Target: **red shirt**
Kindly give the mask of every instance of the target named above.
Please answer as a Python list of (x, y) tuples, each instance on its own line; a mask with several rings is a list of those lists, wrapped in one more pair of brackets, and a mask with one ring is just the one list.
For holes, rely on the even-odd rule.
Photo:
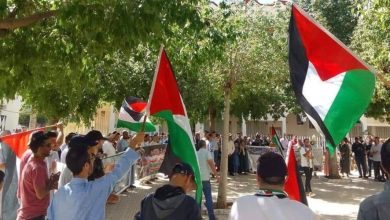
[(20, 193), (20, 199), (21, 205), (18, 211), (18, 215), (17, 219), (20, 220), (28, 219), (38, 217), (46, 214), (47, 209), (49, 205), (50, 199), (50, 195), (48, 194), (42, 199), (37, 198), (35, 189), (47, 187), (46, 186), (48, 179), (47, 169), (46, 162), (42, 160), (38, 160), (32, 156), (23, 169), (20, 179), (19, 189)]
[[(29, 149), (25, 151), (23, 155), (20, 163), (19, 172), (19, 176), (21, 179), (23, 169), (26, 165), (30, 158), (32, 154), (32, 153), (31, 149)], [(18, 182), (17, 194), (17, 198), (20, 199), (20, 193), (21, 181)]]

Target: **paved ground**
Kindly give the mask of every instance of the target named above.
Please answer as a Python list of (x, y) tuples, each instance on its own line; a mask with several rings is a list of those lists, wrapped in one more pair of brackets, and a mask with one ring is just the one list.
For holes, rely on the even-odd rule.
[[(356, 219), (359, 205), (362, 199), (370, 195), (374, 194), (383, 190), (383, 183), (375, 182), (371, 180), (364, 180), (357, 178), (357, 175), (353, 175), (350, 179), (346, 179), (330, 181), (322, 177), (314, 178), (312, 182), (313, 191), (318, 195), (312, 198), (308, 198), (310, 208), (323, 220), (349, 220)], [(140, 202), (145, 195), (153, 191), (159, 186), (167, 182), (166, 179), (160, 179), (150, 186), (141, 186), (133, 191), (129, 191), (121, 194), (121, 201), (117, 204), (107, 206), (106, 219), (111, 220), (124, 220), (133, 219), (134, 214), (139, 210)], [(244, 175), (240, 176), (229, 177), (228, 186), (228, 200), (233, 202), (235, 198), (245, 195), (253, 194), (256, 189), (256, 184), (255, 175)], [(217, 192), (217, 184), (213, 183), (213, 189), (214, 193), (213, 196), (216, 200)], [(227, 215), (221, 214), (218, 219), (227, 219)]]

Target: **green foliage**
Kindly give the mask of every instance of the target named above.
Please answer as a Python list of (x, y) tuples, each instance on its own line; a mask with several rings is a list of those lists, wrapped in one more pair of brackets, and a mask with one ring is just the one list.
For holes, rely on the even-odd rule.
[(373, 101), (368, 110), (367, 115), (378, 118), (383, 117), (390, 121), (390, 84), (388, 83), (390, 71), (390, 1), (372, 0), (374, 1), (365, 1), (359, 5), (361, 16), (359, 20), (358, 25), (354, 33), (352, 44), (353, 47), (358, 53), (361, 58), (374, 67), (378, 74), (384, 77), (383, 81), (377, 76), (377, 85)]
[(198, 1), (192, 0), (182, 1), (147, 0), (125, 1), (114, 0), (94, 1), (21, 1), (16, 0), (3, 2), (0, 6), (0, 13), (2, 22), (13, 15), (16, 11), (14, 18), (23, 18), (41, 11), (56, 10), (57, 15), (29, 26), (9, 31), (7, 35), (0, 39), (0, 56), (4, 59), (0, 60), (0, 98), (12, 99), (17, 95), (21, 95), (25, 103), (32, 106), (36, 111), (43, 113), (51, 118), (69, 118), (77, 120), (83, 119), (87, 121), (94, 115), (96, 107), (103, 101), (117, 103), (127, 95), (145, 94), (150, 85), (142, 76), (150, 76), (153, 72), (148, 64), (143, 64), (144, 60), (149, 61), (157, 56), (147, 57), (145, 51), (138, 45), (145, 45), (153, 50), (148, 51), (156, 52), (163, 37), (171, 25), (179, 27), (189, 26), (194, 32), (201, 27), (198, 9)]

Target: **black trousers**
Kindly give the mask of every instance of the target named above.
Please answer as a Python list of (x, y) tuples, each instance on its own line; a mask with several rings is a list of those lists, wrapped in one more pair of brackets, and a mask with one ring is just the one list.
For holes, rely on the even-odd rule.
[(370, 177), (372, 172), (373, 166), (373, 160), (369, 158), (368, 159), (368, 174)]
[(366, 176), (367, 170), (366, 162), (365, 157), (365, 156), (363, 157), (355, 157), (356, 164), (359, 172), (359, 176)]
[(312, 192), (311, 186), (311, 182), (312, 176), (313, 168), (307, 167), (302, 167), (303, 172), (304, 170), (305, 176), (305, 192)]
[(375, 179), (380, 180), (384, 178), (384, 171), (383, 171), (381, 166), (380, 165), (380, 161), (373, 161), (374, 169), (374, 173)]

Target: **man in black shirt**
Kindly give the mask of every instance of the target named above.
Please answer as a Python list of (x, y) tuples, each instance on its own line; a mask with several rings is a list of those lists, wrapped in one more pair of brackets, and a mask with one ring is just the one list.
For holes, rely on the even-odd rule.
[[(367, 178), (366, 173), (366, 156), (365, 154), (366, 150), (363, 144), (360, 142), (358, 137), (355, 137), (355, 143), (352, 144), (352, 152), (354, 153), (356, 164), (358, 168), (359, 174), (359, 178), (363, 178), (361, 177)], [(362, 172), (363, 170), (363, 174)]]
[(195, 185), (194, 177), (194, 173), (190, 165), (183, 163), (178, 163), (174, 167), (170, 176), (170, 182), (167, 184), (157, 189), (156, 192), (148, 195), (142, 200), (140, 211), (135, 215), (134, 220), (169, 220), (173, 219), (194, 220), (201, 220), (200, 209), (194, 198), (185, 194), (194, 189)]

